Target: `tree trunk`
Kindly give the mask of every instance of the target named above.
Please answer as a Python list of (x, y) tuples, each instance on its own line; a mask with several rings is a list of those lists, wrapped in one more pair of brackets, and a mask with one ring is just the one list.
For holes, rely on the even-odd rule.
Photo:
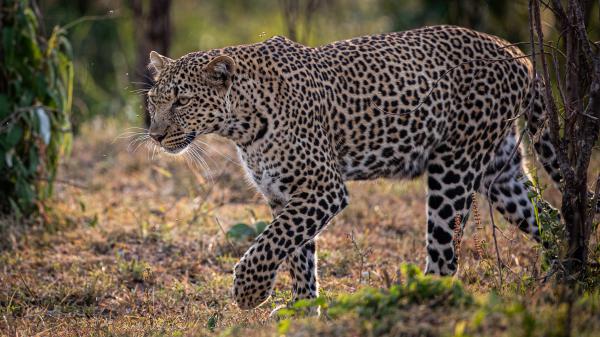
[[(564, 78), (564, 87), (556, 86), (559, 93), (557, 101), (552, 92), (549, 73), (549, 63), (544, 52), (542, 26), (540, 16), (540, 0), (530, 0), (531, 29), (536, 31), (538, 38), (536, 47), (541, 63), (541, 73), (546, 83), (545, 98), (550, 119), (551, 140), (557, 151), (558, 162), (563, 178), (561, 211), (568, 238), (567, 252), (562, 261), (568, 276), (565, 280), (574, 280), (585, 271), (587, 265), (588, 249), (593, 217), (596, 209), (596, 199), (589, 200), (592, 194), (588, 190), (588, 171), (593, 147), (598, 139), (600, 127), (600, 54), (598, 46), (591, 43), (584, 23), (591, 15), (584, 10), (590, 10), (591, 6), (585, 6), (585, 1), (569, 0), (564, 6), (561, 0), (552, 0), (552, 4), (548, 5), (556, 16), (557, 29), (561, 34), (562, 46), (557, 43), (556, 48), (562, 49), (565, 56), (564, 65), (564, 75), (559, 73), (555, 74), (557, 78)], [(561, 104), (564, 108), (564, 113), (558, 113)]]
[[(171, 25), (170, 14), (171, 0), (152, 0), (148, 1), (138, 0), (130, 0), (130, 4), (134, 17), (136, 40), (138, 44), (136, 61), (135, 74), (138, 84), (141, 89), (149, 89), (153, 84), (153, 78), (151, 72), (147, 66), (149, 61), (149, 53), (153, 50), (164, 55), (168, 54), (171, 41)], [(149, 126), (150, 122), (150, 118), (147, 109), (147, 103), (144, 96), (143, 101), (145, 126)], [(144, 4), (148, 4), (150, 8), (145, 8)]]
[(303, 44), (307, 43), (311, 34), (312, 20), (318, 9), (325, 5), (325, 1), (313, 0), (280, 0), (280, 6), (287, 32), (287, 37), (291, 40)]

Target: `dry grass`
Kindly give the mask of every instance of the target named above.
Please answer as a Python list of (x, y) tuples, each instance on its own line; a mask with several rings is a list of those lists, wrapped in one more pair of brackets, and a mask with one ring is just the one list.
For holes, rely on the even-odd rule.
[[(290, 278), (283, 270), (276, 286), (276, 295), (263, 307), (250, 311), (238, 310), (231, 297), (232, 267), (247, 244), (227, 241), (223, 232), (236, 223), (270, 218), (270, 212), (259, 195), (249, 187), (235, 158), (235, 152), (226, 141), (209, 137), (211, 145), (207, 159), (213, 174), (209, 177), (179, 161), (163, 156), (153, 156), (143, 148), (134, 153), (126, 151), (127, 141), (117, 139), (119, 129), (114, 122), (98, 121), (85, 128), (75, 142), (72, 155), (61, 170), (61, 180), (75, 182), (85, 187), (61, 183), (43, 215), (50, 224), (43, 227), (4, 221), (0, 255), (0, 333), (11, 336), (61, 336), (94, 335), (101, 336), (212, 335), (216, 333), (251, 336), (276, 335), (281, 326), (267, 318), (271, 309), (290, 298)], [(330, 298), (368, 286), (387, 287), (398, 280), (398, 267), (403, 261), (423, 266), (425, 258), (425, 189), (422, 178), (411, 182), (380, 181), (350, 184), (352, 205), (335, 219), (319, 238), (320, 282), (323, 296)], [(460, 270), (456, 277), (462, 280), (467, 290), (476, 294), (486, 294), (495, 289), (502, 294), (521, 294), (526, 298), (537, 298), (547, 291), (540, 283), (540, 256), (537, 245), (514, 228), (499, 220), (502, 233), (498, 236), (501, 257), (506, 265), (503, 289), (499, 289), (497, 272), (485, 204), (479, 199), (478, 226), (471, 219), (465, 228), (460, 245)], [(310, 336), (357, 334), (355, 319), (341, 318), (334, 321), (307, 319), (292, 322), (287, 334)], [(437, 331), (455, 332), (455, 325), (464, 320), (465, 313), (448, 314), (433, 307), (419, 306), (403, 321), (408, 328), (425, 325)], [(551, 192), (548, 197), (556, 202), (557, 196)], [(217, 217), (224, 228), (218, 227)]]

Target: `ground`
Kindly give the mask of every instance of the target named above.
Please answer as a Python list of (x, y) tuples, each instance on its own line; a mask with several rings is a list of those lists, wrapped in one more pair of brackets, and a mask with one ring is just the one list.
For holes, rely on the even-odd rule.
[[(494, 215), (501, 231), (497, 234), (500, 257), (506, 266), (499, 278), (487, 203), (477, 198), (479, 222), (472, 214), (460, 245), (460, 268), (455, 280), (419, 277), (415, 287), (400, 270), (412, 268), (407, 263), (423, 268), (425, 259), (425, 185), (422, 180), (349, 183), (352, 204), (318, 238), (321, 294), (331, 308), (319, 318), (269, 319), (270, 310), (290, 299), (290, 279), (286, 272), (280, 272), (275, 295), (263, 307), (245, 312), (237, 308), (230, 293), (233, 266), (250, 242), (226, 235), (233, 225), (271, 219), (269, 209), (245, 179), (232, 146), (223, 139), (205, 137), (206, 162), (210, 170), (128, 143), (122, 122), (98, 120), (83, 128), (75, 141), (70, 158), (63, 163), (54, 198), (43, 209), (44, 226), (17, 219), (2, 219), (0, 246), (0, 334), (12, 336), (68, 336), (82, 335), (115, 336), (230, 335), (239, 336), (388, 335), (424, 336), (447, 335), (526, 336), (559, 335), (571, 329), (578, 336), (600, 336), (600, 294), (594, 290), (560, 305), (557, 299), (569, 297), (565, 290), (544, 279), (539, 245)], [(364, 299), (378, 298), (376, 313), (365, 311)], [(560, 199), (557, 192), (549, 188), (545, 197), (556, 205)], [(400, 301), (390, 289), (376, 295), (364, 292), (400, 287)], [(448, 300), (453, 296), (473, 298), (460, 305)], [(392, 296), (393, 310), (382, 310), (381, 303)], [(445, 294), (446, 285), (463, 289), (466, 295), (458, 295), (453, 287)], [(443, 289), (436, 293), (421, 289)], [(344, 295), (358, 292), (355, 298)]]

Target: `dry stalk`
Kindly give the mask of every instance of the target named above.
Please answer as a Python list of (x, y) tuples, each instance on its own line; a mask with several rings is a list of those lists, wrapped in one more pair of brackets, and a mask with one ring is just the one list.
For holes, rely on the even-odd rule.
[(485, 242), (485, 238), (479, 239), (478, 233), (484, 230), (481, 221), (481, 217), (479, 211), (475, 193), (473, 193), (472, 198), (472, 202), (473, 216), (476, 227), (476, 231), (475, 231), (473, 236), (476, 250), (477, 253), (481, 259), (487, 258), (487, 254), (484, 248)]
[(462, 222), (462, 218), (460, 214), (456, 214), (454, 220), (454, 241), (455, 254), (457, 261), (460, 255), (462, 236), (463, 233), (461, 224)]
[(365, 251), (359, 247), (354, 234), (354, 231), (351, 231), (351, 232), (347, 234), (348, 238), (351, 242), (356, 253), (359, 259), (360, 266), (359, 271), (359, 283), (363, 284), (363, 273), (366, 263), (366, 259), (370, 252), (369, 251)]
[(222, 232), (226, 241), (230, 246), (233, 251), (234, 252), (235, 252), (237, 256), (242, 256), (242, 255), (235, 245), (230, 241), (228, 237), (226, 232), (224, 230), (219, 219), (215, 215), (214, 219), (218, 226)]

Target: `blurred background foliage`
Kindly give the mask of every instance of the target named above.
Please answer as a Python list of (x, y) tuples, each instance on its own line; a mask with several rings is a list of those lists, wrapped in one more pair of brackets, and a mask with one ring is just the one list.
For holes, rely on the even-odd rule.
[[(166, 2), (162, 0), (134, 1), (118, 1), (114, 0), (96, 1), (49, 0), (40, 2), (46, 27), (78, 21), (68, 32), (75, 55), (75, 90), (73, 106), (73, 121), (76, 131), (79, 124), (99, 116), (124, 117), (133, 122), (143, 119), (143, 103), (135, 90), (146, 88), (148, 76), (144, 69), (150, 48), (144, 48), (142, 39), (148, 39), (154, 18), (140, 19), (136, 8), (141, 7), (142, 15), (148, 16), (155, 3)], [(176, 0), (168, 1), (170, 21), (169, 48), (161, 48), (152, 42), (148, 44), (157, 46), (158, 51), (175, 58), (192, 51), (223, 47), (228, 45), (260, 42), (274, 35), (289, 35), (288, 25), (284, 16), (285, 2), (269, 0), (237, 1), (233, 0), (213, 1), (190, 1)], [(364, 34), (389, 30), (389, 18), (381, 14), (378, 1), (335, 0), (331, 1), (319, 1), (317, 7), (310, 14), (303, 10), (307, 1), (300, 1), (303, 17), (310, 16), (308, 21), (301, 19), (293, 25), (298, 28), (302, 42), (313, 45)], [(145, 36), (140, 37), (140, 30), (149, 31)]]
[[(2, 2), (3, 80), (0, 104), (3, 121), (21, 108), (23, 112), (9, 132), (1, 133), (3, 160), (0, 167), (2, 191), (14, 197), (3, 199), (0, 206), (4, 209), (30, 210), (35, 201), (50, 193), (52, 181), (60, 154), (67, 151), (71, 130), (76, 135), (83, 124), (97, 118), (116, 118), (130, 125), (142, 125), (144, 121), (144, 91), (153, 84), (146, 66), (149, 50), (155, 50), (176, 59), (188, 52), (263, 41), (274, 35), (283, 35), (306, 45), (313, 46), (362, 35), (405, 30), (426, 25), (455, 24), (494, 34), (513, 42), (523, 42), (520, 47), (528, 51), (529, 30), (527, 1), (473, 0), (221, 0), (97, 0), (50, 0), (38, 1), (14, 0)], [(600, 39), (600, 24), (597, 1), (587, 1), (586, 20), (593, 41)], [(556, 37), (552, 13), (544, 11), (548, 41)], [(45, 134), (46, 118), (51, 125), (52, 138)], [(47, 107), (43, 109), (26, 108), (33, 106)], [(19, 77), (19, 82), (11, 81), (11, 77)]]
[[(315, 46), (337, 40), (368, 34), (405, 30), (425, 25), (452, 24), (469, 27), (500, 36), (512, 42), (529, 41), (527, 1), (475, 0), (258, 0), (247, 1), (231, 0), (198, 1), (176, 0), (103, 0), (99, 1), (71, 0), (48, 0), (40, 2), (46, 27), (78, 21), (68, 32), (75, 56), (75, 85), (73, 122), (76, 130), (79, 124), (97, 116), (122, 116), (134, 122), (143, 118), (143, 103), (135, 90), (148, 87), (149, 83), (144, 67), (150, 46), (175, 58), (192, 51), (213, 49), (230, 45), (260, 42), (274, 35), (284, 35), (307, 45)], [(162, 15), (169, 17), (166, 47), (151, 41), (144, 46), (143, 40), (158, 33), (151, 31), (163, 23), (151, 13), (153, 6), (159, 6)], [(600, 19), (588, 18), (590, 30), (600, 39)], [(589, 1), (589, 6), (597, 6), (597, 1)], [(553, 20), (551, 12), (544, 19)], [(142, 12), (144, 19), (138, 18)]]
[(2, 1), (1, 13), (0, 78), (0, 186), (2, 193), (0, 200), (0, 213), (9, 212), (18, 214), (31, 212), (37, 206), (41, 206), (36, 202), (44, 199), (52, 193), (52, 183), (55, 177), (60, 158), (69, 151), (71, 138), (70, 117), (73, 83), (73, 66), (71, 62), (71, 47), (63, 28), (56, 26), (45, 29), (39, 25), (36, 13), (37, 7), (29, 7), (27, 1), (17, 0)]

